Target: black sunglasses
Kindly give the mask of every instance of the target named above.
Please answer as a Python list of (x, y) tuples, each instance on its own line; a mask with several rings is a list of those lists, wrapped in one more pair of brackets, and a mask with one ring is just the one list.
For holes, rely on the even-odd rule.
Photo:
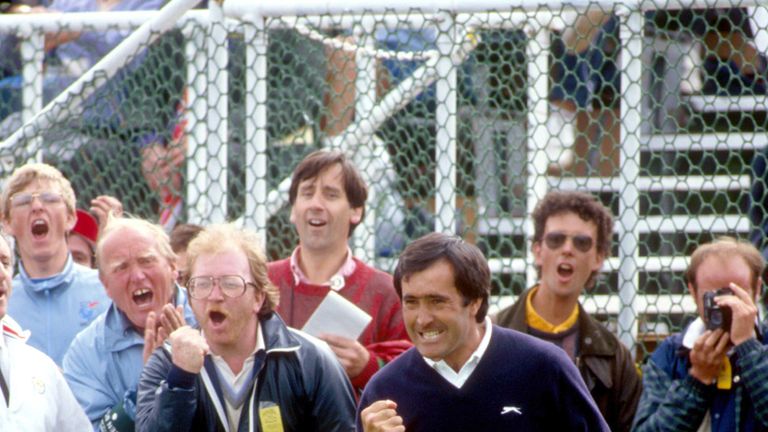
[(591, 236), (580, 234), (570, 236), (561, 232), (550, 232), (544, 236), (544, 242), (549, 249), (555, 250), (563, 246), (567, 238), (571, 238), (572, 243), (575, 248), (581, 252), (588, 252), (592, 247), (594, 242)]

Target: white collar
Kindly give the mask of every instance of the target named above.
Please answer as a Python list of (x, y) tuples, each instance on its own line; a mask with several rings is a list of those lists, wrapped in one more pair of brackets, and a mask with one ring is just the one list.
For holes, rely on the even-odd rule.
[(492, 332), (492, 321), (487, 315), (482, 326), (484, 333), (479, 345), (461, 368), (457, 372), (446, 363), (444, 359), (436, 361), (423, 356), (422, 357), (428, 365), (437, 371), (445, 379), (458, 388), (461, 388), (474, 371), (489, 346)]

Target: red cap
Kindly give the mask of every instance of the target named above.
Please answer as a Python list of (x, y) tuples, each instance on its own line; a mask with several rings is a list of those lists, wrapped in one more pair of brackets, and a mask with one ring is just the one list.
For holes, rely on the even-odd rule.
[(97, 241), (98, 233), (98, 224), (96, 219), (89, 213), (80, 209), (76, 209), (77, 220), (72, 232), (79, 234), (94, 243)]

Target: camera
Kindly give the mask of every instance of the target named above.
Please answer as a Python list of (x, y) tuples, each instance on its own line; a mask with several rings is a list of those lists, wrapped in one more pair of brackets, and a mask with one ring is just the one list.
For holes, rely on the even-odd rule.
[(706, 324), (706, 328), (709, 330), (723, 329), (725, 331), (729, 331), (731, 326), (732, 314), (730, 308), (724, 307), (720, 307), (715, 301), (716, 297), (724, 295), (731, 295), (735, 293), (729, 287), (724, 287), (713, 291), (707, 292), (703, 294), (704, 320)]

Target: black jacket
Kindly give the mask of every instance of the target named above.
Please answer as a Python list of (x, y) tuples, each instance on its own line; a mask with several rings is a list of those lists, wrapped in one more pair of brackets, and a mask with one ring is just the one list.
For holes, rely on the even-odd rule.
[[(261, 425), (260, 415), (269, 416), (279, 412), (284, 431), (354, 431), (355, 403), (352, 388), (342, 367), (332, 352), (303, 333), (288, 329), (276, 313), (269, 318), (260, 320), (266, 348), (256, 353), (253, 380), (257, 380), (256, 388), (250, 391), (241, 415), (238, 431), (258, 431), (266, 429)], [(172, 364), (171, 353), (165, 348), (155, 351), (145, 366), (139, 383), (136, 419), (136, 430), (149, 432), (172, 431), (225, 431), (226, 410), (212, 359), (206, 355), (204, 370), (194, 376), (194, 385), (190, 388), (176, 387), (170, 388), (166, 380), (173, 369), (175, 373), (186, 373)]]
[[(592, 317), (579, 304), (578, 333), (578, 352), (576, 364), (592, 396), (612, 431), (616, 432), (629, 431), (642, 391), (642, 383), (629, 351), (614, 335)], [(528, 333), (528, 326), (526, 322), (526, 299), (532, 290), (527, 290), (518, 299), (515, 304), (499, 312), (495, 320), (498, 325)]]

